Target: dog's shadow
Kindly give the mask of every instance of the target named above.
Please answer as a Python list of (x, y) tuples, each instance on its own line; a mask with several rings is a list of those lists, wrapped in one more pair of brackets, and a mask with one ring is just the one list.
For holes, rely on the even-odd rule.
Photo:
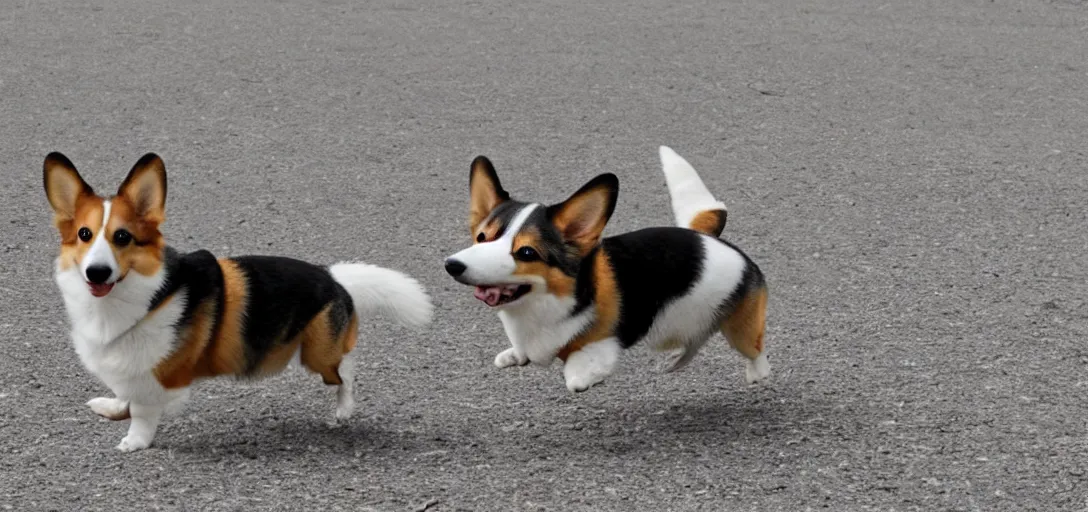
[(233, 425), (222, 425), (212, 428), (197, 428), (192, 432), (166, 433), (156, 439), (156, 447), (196, 458), (229, 459), (292, 458), (303, 452), (333, 453), (349, 457), (369, 456), (386, 452), (408, 453), (425, 450), (427, 445), (422, 436), (414, 431), (385, 429), (378, 420), (357, 419), (338, 425), (333, 425), (314, 418), (295, 418), (259, 421), (255, 426), (252, 421), (243, 428)]
[[(804, 424), (830, 416), (832, 404), (806, 398), (781, 401), (775, 392), (755, 394), (722, 391), (690, 398), (632, 398), (620, 401), (598, 400), (591, 405), (582, 397), (567, 397), (551, 405), (567, 412), (556, 422), (528, 420), (521, 426), (498, 425), (494, 413), (482, 409), (451, 423), (423, 421), (401, 426), (403, 418), (357, 417), (340, 426), (331, 426), (311, 416), (263, 418), (237, 423), (197, 423), (182, 427), (180, 432), (165, 432), (156, 439), (156, 447), (199, 459), (291, 459), (304, 452), (323, 453), (336, 457), (372, 457), (413, 458), (423, 453), (489, 449), (500, 444), (513, 459), (562, 456), (583, 457), (587, 455), (612, 457), (674, 449), (681, 446), (742, 446), (751, 442), (775, 444), (797, 436)], [(541, 412), (537, 420), (552, 413)], [(509, 454), (510, 448), (523, 453)], [(533, 441), (520, 443), (519, 438)]]
[(745, 439), (758, 438), (773, 439), (781, 435), (785, 429), (782, 424), (792, 423), (785, 418), (789, 413), (769, 401), (749, 402), (734, 396), (714, 395), (697, 399), (677, 402), (661, 399), (632, 401), (609, 408), (563, 432), (552, 433), (542, 432), (538, 436), (551, 442), (545, 445), (549, 451), (574, 456), (586, 453), (613, 456), (659, 451), (671, 447), (688, 445), (729, 444)]

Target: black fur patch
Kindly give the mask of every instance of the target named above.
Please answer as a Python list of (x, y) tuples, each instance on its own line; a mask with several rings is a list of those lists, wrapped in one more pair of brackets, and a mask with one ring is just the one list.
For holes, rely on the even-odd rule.
[[(716, 224), (711, 230), (706, 233), (711, 236), (718, 237), (723, 232), (727, 222), (728, 214), (726, 210), (713, 210), (708, 213), (713, 215), (716, 219)], [(709, 212), (704, 212), (705, 214)]]
[(498, 227), (494, 236), (496, 240), (504, 235), (506, 228), (517, 214), (529, 204), (516, 201), (505, 201), (494, 208), (483, 223), (493, 223)]
[(165, 281), (153, 297), (149, 306), (149, 310), (157, 308), (166, 300), (184, 288), (186, 295), (186, 302), (177, 326), (179, 329), (191, 324), (196, 309), (207, 300), (212, 299), (217, 300), (213, 331), (217, 331), (224, 307), (222, 273), (217, 260), (210, 252), (203, 250), (185, 254), (181, 254), (171, 247), (167, 247), (164, 251), (163, 266), (164, 264)]
[[(528, 228), (535, 228), (539, 234), (540, 244), (536, 249), (544, 262), (548, 265), (559, 269), (567, 275), (572, 277), (577, 275), (581, 259), (577, 247), (564, 241), (562, 235), (548, 218), (547, 209), (538, 206), (528, 217), (522, 225), (522, 232)], [(515, 246), (513, 250), (518, 250)]]
[[(535, 247), (544, 262), (550, 266), (558, 268), (569, 276), (575, 276), (578, 271), (580, 261), (577, 248), (565, 242), (559, 232), (547, 217), (547, 209), (539, 205), (529, 215), (521, 225), (520, 232), (530, 228), (535, 228), (539, 234), (540, 246)], [(485, 221), (493, 223), (498, 227), (494, 239), (501, 238), (514, 218), (531, 204), (515, 201), (506, 201), (495, 208)], [(513, 247), (511, 251), (516, 251), (519, 247)]]
[[(604, 250), (612, 266), (621, 298), (619, 323), (616, 332), (621, 345), (626, 348), (632, 346), (648, 332), (657, 313), (674, 299), (687, 293), (703, 272), (704, 249), (698, 233), (687, 229), (671, 227), (658, 227), (645, 229), (607, 238), (582, 261), (591, 262), (597, 250)], [(592, 265), (586, 264), (580, 269), (577, 282), (575, 314), (589, 306), (592, 300), (595, 287)]]
[[(334, 315), (344, 320), (350, 319), (353, 303), (346, 290), (332, 278), (327, 269), (302, 261), (283, 257), (261, 256), (244, 256), (231, 259), (245, 275), (247, 290), (246, 316), (243, 329), (246, 346), (247, 372), (254, 370), (268, 351), (278, 345), (288, 342), (300, 333), (313, 318), (331, 302), (336, 302)], [(335, 332), (344, 329), (342, 324)]]

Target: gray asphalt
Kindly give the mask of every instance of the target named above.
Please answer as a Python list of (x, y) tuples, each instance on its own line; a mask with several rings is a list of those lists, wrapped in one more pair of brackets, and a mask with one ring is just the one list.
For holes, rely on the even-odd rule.
[[(1086, 134), (1088, 130), (1088, 7), (1084, 2), (1031, 0), (870, 2), (862, 0), (516, 2), (300, 1), (164, 2), (9, 0), (0, 10), (0, 251), (0, 508), (18, 510), (883, 510), (1088, 510), (1088, 266)], [(53, 150), (65, 152), (95, 187), (112, 191), (141, 153), (156, 151), (166, 160), (170, 181), (166, 237), (182, 250), (206, 248), (219, 255), (280, 254), (326, 263), (355, 258), (407, 271), (429, 287), (439, 311), (431, 329), (417, 334), (375, 318), (364, 323), (359, 376), (360, 411), (347, 427), (329, 428), (334, 398), (316, 377), (297, 372), (261, 382), (212, 381), (200, 385), (187, 411), (163, 425), (152, 449), (126, 456), (113, 450), (128, 424), (96, 419), (82, 403), (109, 392), (80, 366), (68, 339), (65, 313), (50, 274), (58, 242), (41, 185), (41, 159)], [(557, 368), (494, 369), (490, 360), (508, 345), (497, 318), (442, 272), (441, 259), (466, 245), (467, 173), (474, 155), (489, 155), (515, 198), (557, 202), (600, 171), (620, 175), (620, 201), (606, 234), (672, 222), (655, 151), (667, 143), (690, 160), (731, 209), (725, 235), (759, 262), (772, 286), (768, 344), (774, 375), (766, 386), (744, 385), (742, 360), (719, 339), (682, 374), (661, 375), (661, 358), (640, 349), (626, 355), (616, 376), (586, 394), (570, 395)]]

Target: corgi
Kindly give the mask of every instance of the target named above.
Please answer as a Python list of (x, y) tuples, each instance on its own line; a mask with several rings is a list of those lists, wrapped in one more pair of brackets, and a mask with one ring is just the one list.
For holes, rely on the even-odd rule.
[(547, 205), (511, 200), (489, 159), (477, 156), (470, 169), (469, 227), (474, 244), (444, 260), (446, 271), (458, 282), (475, 287), (475, 297), (497, 311), (511, 346), (494, 357), (497, 368), (535, 364), (546, 366), (561, 359), (566, 386), (572, 392), (586, 391), (612, 374), (622, 351), (642, 341), (657, 350), (671, 352), (669, 372), (685, 367), (717, 330), (746, 358), (746, 379), (750, 384), (768, 377), (771, 369), (765, 354), (764, 331), (768, 290), (759, 267), (737, 247), (719, 238), (727, 219), (727, 207), (712, 196), (692, 166), (671, 149), (662, 145), (660, 155), (677, 227), (649, 228), (601, 239), (602, 231), (613, 213), (618, 193), (618, 178), (612, 174), (598, 175), (562, 203)]
[(341, 263), (325, 267), (283, 257), (249, 256), (218, 259), (206, 250), (183, 254), (167, 245), (159, 228), (164, 221), (167, 184), (164, 162), (157, 154), (146, 154), (134, 165), (114, 196), (98, 196), (64, 155), (52, 152), (44, 160), (44, 186), (61, 242), (54, 275), (71, 321), (71, 337), (82, 364), (111, 390), (116, 397), (98, 397), (86, 403), (94, 413), (112, 420), (131, 419), (127, 434), (116, 447), (125, 453), (150, 447), (164, 412), (181, 406), (196, 381), (217, 376), (258, 377), (279, 373), (291, 360), (320, 375), (325, 384), (338, 386), (335, 419), (347, 419), (354, 409), (352, 350), (356, 344), (358, 318), (373, 311), (387, 313), (403, 325), (417, 327), (428, 324), (433, 311), (428, 295), (417, 281), (396, 271), (360, 263)]

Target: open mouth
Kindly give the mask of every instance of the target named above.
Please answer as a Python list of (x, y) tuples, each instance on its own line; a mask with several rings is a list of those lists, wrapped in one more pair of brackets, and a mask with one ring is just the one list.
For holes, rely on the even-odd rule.
[(478, 299), (493, 307), (510, 304), (516, 301), (531, 291), (532, 286), (528, 284), (511, 284), (509, 285), (477, 285), (475, 291), (474, 296)]
[(90, 290), (91, 294), (95, 297), (103, 297), (107, 295), (112, 289), (116, 283), (104, 283), (98, 284), (92, 283), (88, 283)]

